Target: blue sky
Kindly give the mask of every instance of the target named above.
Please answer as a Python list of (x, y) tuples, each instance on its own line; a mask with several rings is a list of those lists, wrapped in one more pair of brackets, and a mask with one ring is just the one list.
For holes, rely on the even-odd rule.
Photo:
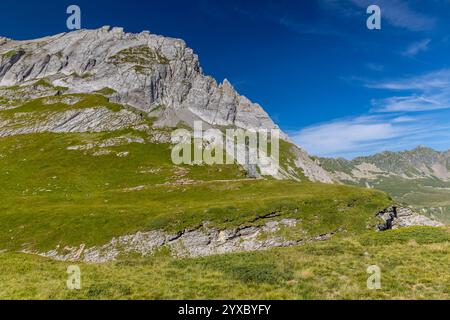
[[(450, 0), (311, 0), (307, 1), (285, 0), (188, 0), (142, 1), (137, 0), (117, 1), (92, 0), (88, 1), (23, 1), (4, 5), (0, 14), (0, 35), (16, 39), (28, 39), (66, 31), (66, 7), (71, 4), (78, 4), (82, 9), (82, 28), (96, 28), (104, 25), (121, 26), (131, 33), (147, 30), (155, 33), (184, 39), (199, 55), (204, 71), (221, 81), (226, 77), (244, 95), (261, 104), (278, 124), (299, 144), (313, 154), (324, 156), (340, 156), (348, 158), (382, 151), (411, 149), (418, 145), (426, 145), (439, 150), (450, 150), (450, 14)], [(371, 4), (378, 4), (382, 10), (382, 30), (368, 30), (366, 26), (367, 8)]]

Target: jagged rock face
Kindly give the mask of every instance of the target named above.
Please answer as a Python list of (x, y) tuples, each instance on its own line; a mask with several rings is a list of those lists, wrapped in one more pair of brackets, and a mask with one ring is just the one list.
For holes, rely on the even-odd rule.
[(53, 113), (47, 114), (48, 119), (37, 120), (33, 119), (33, 114), (18, 114), (12, 119), (4, 121), (0, 120), (0, 137), (13, 136), (13, 135), (50, 132), (57, 133), (72, 133), (95, 132), (102, 132), (109, 131), (113, 128), (115, 130), (125, 129), (139, 124), (139, 117), (135, 114), (126, 110), (121, 110), (118, 112), (113, 112), (105, 108), (88, 108), (90, 109), (70, 110), (65, 112)]
[[(246, 129), (279, 129), (261, 106), (238, 94), (226, 79), (221, 85), (212, 78), (203, 74), (197, 55), (182, 40), (163, 37), (144, 32), (137, 34), (125, 33), (122, 28), (105, 27), (95, 30), (82, 30), (29, 41), (16, 41), (0, 37), (0, 110), (7, 110), (32, 99), (61, 95), (67, 99), (72, 95), (106, 92), (110, 101), (133, 107), (134, 111), (111, 112), (93, 105), (91, 109), (62, 112), (47, 115), (46, 119), (33, 119), (33, 114), (18, 114), (13, 118), (3, 119), (0, 115), (0, 136), (46, 132), (93, 132), (118, 130), (131, 127), (136, 129), (141, 124), (137, 110), (147, 112), (150, 117), (155, 118), (154, 127), (175, 127), (182, 124), (193, 127), (195, 121), (203, 121), (205, 130), (209, 127), (236, 127)], [(311, 181), (329, 183), (333, 181), (328, 173), (311, 160), (305, 151), (297, 148), (295, 163)], [(273, 177), (282, 179), (299, 177), (282, 170)], [(248, 169), (250, 176), (259, 176), (254, 167)], [(289, 142), (288, 136), (281, 132), (280, 138)], [(36, 85), (40, 81), (45, 83)]]
[(97, 30), (83, 30), (30, 41), (14, 41), (3, 38), (0, 42), (0, 86), (18, 85), (44, 78), (49, 79), (54, 85), (68, 87), (71, 92), (89, 93), (106, 88), (114, 89), (117, 93), (112, 97), (116, 102), (131, 105), (145, 111), (153, 112), (159, 116), (158, 126), (173, 126), (182, 121), (190, 125), (196, 120), (200, 119), (212, 125), (228, 126), (232, 125), (244, 128), (262, 128), (271, 129), (277, 127), (263, 109), (237, 93), (227, 80), (219, 85), (213, 78), (203, 75), (197, 55), (181, 40), (162, 37), (145, 32), (138, 34), (126, 33), (120, 28), (105, 27)]

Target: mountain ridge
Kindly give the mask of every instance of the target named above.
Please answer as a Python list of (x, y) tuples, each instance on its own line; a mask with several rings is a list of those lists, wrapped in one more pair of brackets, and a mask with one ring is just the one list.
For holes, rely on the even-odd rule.
[[(68, 87), (71, 93), (90, 93), (106, 88), (114, 89), (117, 93), (111, 97), (116, 102), (126, 104), (150, 112), (160, 105), (166, 105), (177, 111), (182, 108), (188, 109), (197, 117), (213, 124), (241, 126), (245, 128), (278, 128), (258, 104), (253, 104), (245, 97), (239, 95), (227, 80), (219, 84), (211, 77), (204, 75), (197, 55), (189, 48), (183, 40), (154, 35), (144, 31), (138, 34), (125, 33), (121, 27), (110, 28), (106, 26), (95, 30), (82, 30), (26, 41), (7, 40), (2, 46), (1, 56), (10, 60), (4, 62), (0, 70), (0, 86), (12, 86), (46, 78), (57, 86)], [(191, 125), (193, 120), (180, 113), (175, 114)], [(164, 119), (159, 124), (163, 126), (174, 119)], [(251, 112), (254, 119), (245, 118), (245, 112)], [(200, 99), (201, 94), (212, 99)], [(197, 100), (194, 99), (192, 91), (196, 94)]]
[(389, 193), (398, 201), (412, 206), (415, 210), (447, 223), (450, 222), (450, 151), (439, 152), (424, 146), (419, 146), (412, 150), (393, 152), (386, 151), (372, 156), (360, 157), (350, 160), (339, 158), (317, 158), (322, 167), (333, 175), (333, 179), (342, 183), (347, 184), (379, 189)]
[[(349, 160), (342, 158), (319, 158), (322, 164), (334, 172), (348, 173), (348, 166), (357, 166), (366, 163), (375, 165), (380, 169), (389, 173), (400, 175), (405, 178), (422, 178), (433, 177), (446, 181), (450, 179), (450, 150), (444, 151), (437, 151), (431, 148), (420, 145), (411, 150), (400, 151), (396, 152), (390, 151), (385, 151), (369, 156), (362, 156)], [(416, 168), (415, 172), (407, 172), (408, 169)], [(372, 168), (374, 173), (378, 168)], [(346, 180), (342, 176), (339, 180)]]
[[(211, 77), (204, 74), (197, 55), (186, 44), (183, 40), (154, 35), (147, 31), (136, 34), (124, 32), (123, 28), (106, 26), (99, 29), (89, 30), (82, 30), (26, 41), (4, 40), (0, 45), (0, 89), (30, 86), (36, 86), (36, 82), (47, 81), (49, 86), (62, 89), (51, 95), (101, 94), (107, 97), (110, 102), (133, 107), (154, 119), (151, 128), (174, 128), (182, 124), (192, 128), (195, 121), (201, 121), (211, 127), (220, 128), (233, 127), (256, 130), (263, 129), (279, 129), (262, 107), (237, 92), (228, 80), (219, 83)], [(290, 164), (285, 164), (277, 178), (301, 179), (303, 174), (311, 181), (332, 183), (331, 177), (302, 149), (294, 145), (286, 134), (281, 131), (281, 137), (289, 146)], [(74, 116), (77, 121), (74, 127), (91, 119), (92, 112), (85, 116), (67, 114), (61, 118), (61, 122), (70, 121)], [(47, 130), (56, 126), (45, 122), (43, 127)], [(111, 116), (105, 118), (91, 121), (106, 123)], [(42, 97), (33, 92), (28, 94), (28, 98)], [(15, 128), (19, 125), (15, 122), (9, 122), (9, 126)], [(8, 91), (9, 102), (16, 97)], [(15, 108), (11, 103), (2, 108)]]
[(395, 151), (389, 150), (387, 149), (383, 151), (367, 155), (363, 155), (354, 157), (353, 158), (335, 157), (316, 157), (319, 158), (327, 158), (340, 159), (348, 161), (352, 161), (363, 158), (368, 158), (373, 157), (378, 155), (387, 154), (409, 153), (415, 152), (423, 150), (426, 150), (438, 153), (445, 154), (450, 153), (450, 149), (441, 151), (435, 149), (426, 145), (418, 145), (414, 148)]

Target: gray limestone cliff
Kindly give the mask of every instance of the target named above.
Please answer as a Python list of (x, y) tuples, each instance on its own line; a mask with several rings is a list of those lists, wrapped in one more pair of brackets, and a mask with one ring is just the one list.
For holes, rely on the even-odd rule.
[(45, 78), (50, 80), (55, 85), (69, 88), (71, 92), (90, 93), (106, 88), (111, 88), (116, 92), (112, 99), (116, 102), (133, 106), (144, 111), (159, 113), (159, 125), (175, 125), (180, 121), (190, 124), (197, 118), (214, 125), (233, 125), (244, 128), (278, 128), (263, 109), (237, 93), (226, 79), (221, 85), (212, 78), (204, 75), (200, 66), (198, 58), (191, 49), (187, 47), (184, 41), (155, 35), (145, 32), (138, 34), (125, 33), (122, 28), (112, 28), (105, 27), (97, 30), (83, 30), (30, 41), (16, 41), (3, 39), (0, 43), (0, 86), (19, 85)]
[[(193, 126), (194, 121), (200, 120), (212, 127), (234, 127), (246, 129), (279, 129), (262, 107), (239, 94), (227, 79), (220, 83), (203, 73), (198, 56), (181, 40), (155, 35), (147, 31), (137, 34), (127, 33), (121, 28), (111, 28), (107, 26), (94, 30), (81, 30), (28, 41), (17, 41), (0, 37), (0, 89), (31, 86), (38, 81), (45, 81), (55, 88), (64, 88), (64, 94), (91, 93), (107, 90), (109, 101), (131, 107), (156, 119), (153, 127), (174, 127), (180, 125)], [(99, 123), (105, 124), (104, 129), (114, 129), (107, 125), (112, 117), (105, 109), (101, 112), (91, 110), (67, 112), (56, 117), (58, 123), (50, 121), (37, 123), (33, 120), (32, 129), (17, 125), (17, 119), (0, 120), (0, 132), (2, 136), (8, 135), (49, 131), (64, 132), (65, 128), (78, 128), (80, 132), (88, 131)], [(294, 146), (296, 155), (295, 164), (309, 180), (329, 183), (333, 182), (330, 175), (308, 156), (305, 151)], [(132, 125), (129, 120), (134, 117), (124, 111), (125, 125)], [(12, 107), (0, 104), (0, 110)], [(281, 138), (291, 143), (283, 132)], [(280, 178), (289, 178), (289, 173), (284, 173)], [(62, 95), (57, 89), (52, 95)], [(31, 95), (27, 98), (41, 97)], [(96, 115), (102, 118), (96, 119)]]

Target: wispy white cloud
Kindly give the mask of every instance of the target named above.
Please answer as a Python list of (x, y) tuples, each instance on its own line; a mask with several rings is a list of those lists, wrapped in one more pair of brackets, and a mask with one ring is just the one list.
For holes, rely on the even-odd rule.
[(448, 93), (445, 94), (437, 95), (426, 96), (428, 95), (420, 95), (422, 96), (413, 95), (401, 97), (392, 97), (380, 100), (376, 100), (372, 101), (376, 112), (416, 112), (437, 110), (450, 108), (450, 97)]
[(411, 31), (423, 31), (432, 29), (436, 24), (435, 18), (416, 11), (410, 6), (406, 0), (320, 0), (322, 7), (330, 9), (340, 13), (343, 16), (352, 18), (361, 14), (361, 10), (362, 8), (365, 15), (365, 9), (374, 4), (380, 6), (382, 13), (382, 20), (388, 22), (391, 26), (402, 28)]
[(312, 126), (296, 132), (291, 132), (292, 139), (312, 154), (327, 157), (336, 157), (353, 158), (357, 156), (372, 154), (388, 150), (403, 150), (413, 148), (420, 144), (425, 144), (439, 148), (438, 143), (444, 141), (447, 145), (450, 140), (450, 125), (441, 123), (442, 117), (450, 118), (450, 114), (428, 116), (401, 116), (395, 115), (373, 116), (363, 116), (346, 119), (338, 119), (331, 122)]
[(436, 71), (430, 72), (423, 75), (417, 76), (407, 76), (399, 79), (389, 80), (378, 82), (374, 82), (366, 81), (364, 84), (366, 87), (371, 88), (395, 90), (403, 91), (408, 90), (418, 90), (425, 91), (443, 89), (450, 87), (450, 69), (442, 69)]
[(420, 41), (412, 43), (403, 53), (402, 51), (402, 55), (412, 57), (417, 55), (421, 52), (424, 52), (428, 50), (429, 48), (429, 44), (431, 43), (431, 39), (427, 38), (429, 39), (424, 39)]
[(416, 121), (416, 118), (409, 116), (398, 116), (400, 117), (396, 117), (391, 121), (394, 123), (408, 123)]
[[(373, 109), (366, 115), (345, 119), (337, 119), (327, 123), (319, 124), (291, 133), (294, 141), (313, 154), (321, 156), (339, 156), (347, 158), (390, 150), (392, 151), (410, 149), (422, 144), (441, 149), (448, 148), (450, 144), (450, 69), (443, 69), (422, 75), (378, 82), (362, 82), (366, 87), (394, 91), (397, 95), (372, 101)], [(406, 92), (403, 96), (398, 93)]]
[(412, 31), (423, 31), (432, 29), (435, 24), (435, 19), (433, 18), (413, 10), (408, 4), (407, 1), (401, 0), (350, 0), (352, 3), (361, 8), (366, 8), (371, 5), (375, 4), (379, 5), (382, 11), (382, 17), (393, 26), (403, 28)]
[(437, 110), (450, 108), (450, 69), (445, 69), (436, 71), (424, 75), (413, 77), (408, 77), (401, 79), (384, 81), (377, 83), (366, 83), (366, 86), (370, 88), (384, 89), (396, 91), (403, 91), (414, 92), (403, 96), (395, 96), (379, 100), (373, 100), (372, 103), (375, 112), (416, 112)]
[(356, 154), (361, 154), (362, 151), (368, 149), (374, 144), (391, 139), (400, 135), (400, 133), (394, 125), (388, 122), (379, 121), (369, 117), (358, 117), (358, 118), (339, 120), (306, 128), (298, 132), (292, 134), (293, 140), (314, 155), (325, 156), (342, 156), (347, 157)]

